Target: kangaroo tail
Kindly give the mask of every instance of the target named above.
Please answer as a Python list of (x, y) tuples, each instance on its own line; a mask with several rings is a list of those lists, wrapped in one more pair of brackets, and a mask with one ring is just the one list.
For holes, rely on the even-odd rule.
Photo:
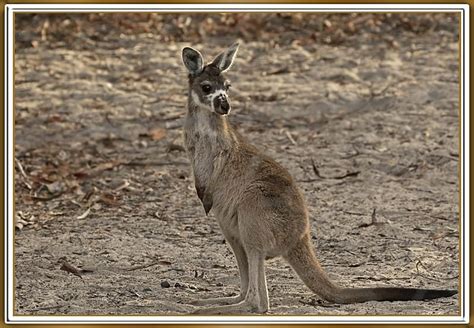
[(402, 301), (431, 299), (443, 297), (448, 297), (457, 294), (457, 290), (420, 289), (412, 288), (394, 288), (390, 287), (374, 288), (342, 288), (334, 284), (329, 278), (320, 265), (315, 255), (309, 234), (306, 234), (288, 253), (285, 258), (303, 281), (312, 291), (328, 301), (336, 303), (354, 303), (370, 301)]

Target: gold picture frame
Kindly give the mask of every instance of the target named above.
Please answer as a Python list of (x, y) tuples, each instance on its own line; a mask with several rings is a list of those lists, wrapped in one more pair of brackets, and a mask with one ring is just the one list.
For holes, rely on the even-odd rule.
[[(466, 199), (469, 182), (464, 180), (469, 169), (469, 163), (467, 144), (469, 136), (468, 106), (469, 100), (469, 77), (466, 70), (469, 62), (469, 30), (469, 6), (460, 4), (453, 5), (369, 4), (365, 5), (305, 4), (277, 3), (267, 4), (229, 4), (222, 2), (210, 4), (114, 4), (50, 4), (46, 7), (39, 4), (7, 4), (5, 8), (5, 73), (5, 103), (4, 132), (6, 149), (5, 158), (5, 210), (6, 218), (4, 232), (6, 249), (5, 286), (5, 319), (7, 323), (28, 324), (32, 323), (61, 324), (115, 323), (126, 324), (221, 324), (317, 324), (335, 326), (342, 324), (418, 324), (432, 324), (436, 323), (457, 324), (467, 324), (469, 317), (469, 267), (468, 250), (469, 224), (467, 214), (469, 210), (469, 203)], [(109, 11), (111, 15), (118, 12), (137, 12), (180, 13), (203, 12), (222, 13), (262, 12), (287, 13), (371, 13), (375, 12), (420, 13), (432, 12), (439, 13), (448, 12), (459, 15), (459, 48), (452, 51), (458, 51), (459, 100), (459, 149), (457, 155), (458, 166), (459, 202), (459, 248), (459, 315), (449, 316), (430, 316), (414, 315), (409, 317), (392, 315), (388, 316), (379, 315), (368, 318), (364, 315), (318, 316), (297, 315), (289, 316), (252, 316), (206, 317), (182, 315), (178, 316), (168, 315), (161, 316), (147, 315), (128, 316), (80, 315), (74, 316), (62, 315), (54, 316), (17, 314), (14, 309), (14, 269), (15, 225), (16, 210), (14, 205), (15, 173), (19, 176), (25, 175), (23, 165), (15, 159), (15, 105), (15, 66), (15, 29), (14, 22), (16, 15), (31, 13), (81, 13)], [(62, 274), (69, 279), (74, 276), (65, 276), (68, 272), (74, 274), (74, 266), (68, 269), (69, 262), (65, 261), (51, 266), (57, 269), (63, 268)], [(90, 208), (85, 208), (82, 212), (72, 214), (77, 220), (85, 219), (90, 213)], [(146, 137), (156, 141), (161, 139), (161, 130), (154, 130)], [(291, 143), (296, 143), (290, 130), (284, 130), (283, 137), (288, 139)], [(268, 75), (277, 75), (286, 67), (278, 67)], [(105, 197), (104, 203), (112, 204), (116, 200)], [(116, 190), (130, 187), (124, 184), (115, 186)], [(379, 90), (373, 89), (375, 97), (388, 85)], [(314, 174), (320, 174), (313, 161)], [(144, 114), (145, 120), (150, 118), (150, 114)], [(104, 169), (114, 169), (113, 165)], [(182, 73), (181, 80), (186, 80)], [(244, 73), (239, 71), (236, 76)], [(169, 66), (170, 71), (175, 67)], [(137, 144), (138, 149), (143, 146)]]

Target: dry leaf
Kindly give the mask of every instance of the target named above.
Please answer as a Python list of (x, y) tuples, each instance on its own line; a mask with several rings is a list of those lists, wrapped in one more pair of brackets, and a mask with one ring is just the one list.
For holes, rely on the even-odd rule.
[(51, 194), (57, 194), (63, 191), (64, 189), (64, 185), (61, 181), (57, 181), (49, 184), (46, 184), (46, 187)]
[(166, 130), (161, 128), (156, 128), (158, 129), (151, 130), (149, 134), (152, 140), (158, 141), (159, 140), (163, 139), (166, 135)]
[(100, 195), (100, 199), (99, 200), (105, 204), (110, 206), (114, 206), (118, 205), (118, 201), (116, 197), (113, 195), (109, 193), (104, 193)]
[(35, 217), (33, 216), (27, 217), (22, 211), (18, 211), (15, 216), (15, 228), (19, 230), (22, 230), (25, 226), (30, 225), (34, 225), (35, 223)]
[(57, 114), (53, 114), (53, 115), (48, 116), (47, 121), (49, 123), (59, 122), (63, 122), (64, 121), (63, 117)]
[(114, 189), (115, 193), (117, 191), (119, 191), (130, 186), (130, 182), (128, 180), (124, 180), (122, 184)]
[(88, 172), (82, 171), (77, 172), (73, 173), (74, 176), (79, 179), (83, 179), (90, 178), (94, 177), (98, 175), (102, 172), (113, 168), (123, 163), (124, 162), (117, 160), (115, 160), (111, 162), (102, 163), (93, 168), (89, 171)]
[(90, 212), (90, 208), (88, 208), (84, 213), (77, 217), (77, 219), (82, 219), (86, 218), (89, 214)]
[(39, 201), (49, 201), (54, 199), (57, 198), (63, 194), (63, 192), (59, 192), (59, 193), (44, 197), (45, 196), (28, 196), (26, 197), (32, 200)]
[(98, 203), (96, 203), (90, 207), (96, 211), (99, 211), (102, 207), (102, 205)]
[(19, 229), (17, 230), (22, 230), (24, 226), (28, 225), (29, 223), (26, 221), (17, 217), (15, 224), (15, 228)]

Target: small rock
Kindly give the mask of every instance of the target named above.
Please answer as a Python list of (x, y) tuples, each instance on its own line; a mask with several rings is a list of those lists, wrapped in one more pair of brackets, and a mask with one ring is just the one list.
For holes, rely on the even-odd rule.
[(142, 290), (145, 292), (150, 292), (153, 290), (149, 287), (147, 287)]
[(181, 288), (185, 288), (189, 287), (185, 284), (181, 283), (176, 282), (178, 283), (175, 283), (174, 287)]
[(164, 288), (169, 288), (171, 286), (169, 282), (165, 280), (166, 281), (162, 281), (161, 283), (161, 287)]

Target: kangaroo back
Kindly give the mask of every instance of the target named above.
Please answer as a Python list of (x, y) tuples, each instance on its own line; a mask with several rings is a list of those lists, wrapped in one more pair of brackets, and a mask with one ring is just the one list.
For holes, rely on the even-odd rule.
[(331, 302), (338, 303), (353, 303), (369, 301), (402, 301), (431, 299), (443, 297), (448, 297), (457, 294), (457, 290), (440, 290), (408, 288), (394, 288), (390, 287), (372, 288), (342, 288), (334, 284), (329, 278), (320, 265), (317, 259), (313, 249), (309, 234), (306, 234), (288, 253), (285, 258), (303, 281), (312, 291), (324, 299)]

